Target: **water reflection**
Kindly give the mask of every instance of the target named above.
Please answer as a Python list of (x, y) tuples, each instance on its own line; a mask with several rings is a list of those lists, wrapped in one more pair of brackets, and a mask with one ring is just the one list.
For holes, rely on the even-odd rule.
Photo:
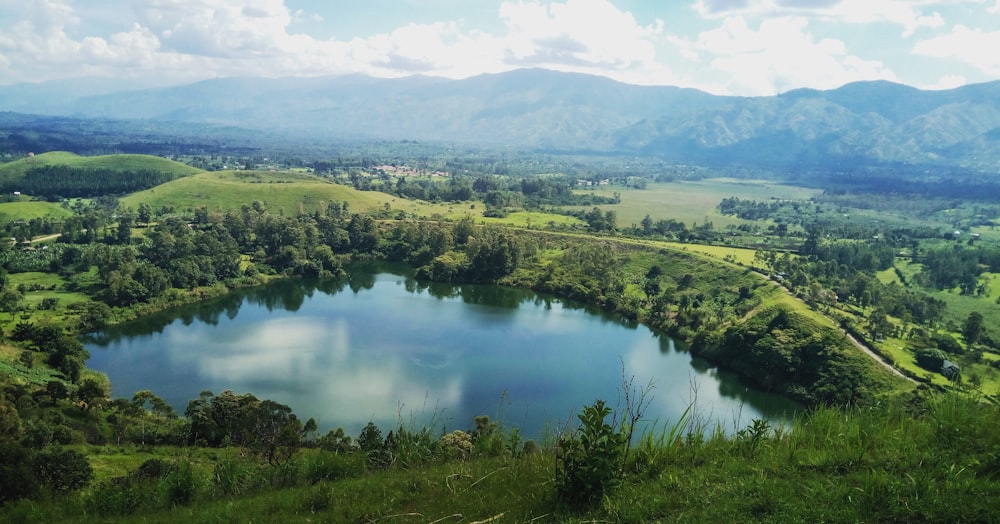
[(613, 405), (619, 397), (623, 377), (635, 377), (635, 384), (655, 383), (650, 420), (674, 420), (695, 400), (700, 413), (729, 420), (738, 410), (745, 419), (773, 416), (793, 406), (785, 400), (753, 391), (695, 358), (669, 338), (655, 334), (642, 326), (627, 325), (553, 298), (494, 286), (448, 286), (418, 282), (406, 275), (354, 271), (348, 279), (315, 281), (284, 281), (152, 317), (85, 338), (92, 357), (88, 365), (109, 374), (117, 396), (128, 396), (140, 389), (152, 389), (180, 411), (202, 390), (247, 392), (288, 404), (303, 417), (314, 416), (324, 430), (341, 426), (354, 435), (370, 420), (389, 427), (401, 420), (450, 428), (470, 427), (472, 417), (485, 414), (521, 428), (524, 433), (538, 438), (548, 425), (567, 422), (583, 406), (601, 397)]

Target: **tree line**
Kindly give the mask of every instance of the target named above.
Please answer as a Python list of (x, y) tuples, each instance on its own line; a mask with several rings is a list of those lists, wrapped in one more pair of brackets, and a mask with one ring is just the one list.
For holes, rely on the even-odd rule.
[(63, 165), (49, 165), (30, 168), (21, 178), (0, 181), (0, 192), (12, 192), (17, 191), (52, 200), (114, 194), (124, 194), (151, 188), (174, 179), (175, 176), (161, 171), (140, 169), (136, 170), (119, 170), (95, 168), (80, 168)]

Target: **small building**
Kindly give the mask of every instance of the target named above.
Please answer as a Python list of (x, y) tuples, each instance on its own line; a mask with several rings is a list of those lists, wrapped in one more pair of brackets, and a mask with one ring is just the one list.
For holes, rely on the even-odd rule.
[(953, 362), (948, 360), (944, 360), (942, 365), (941, 374), (950, 380), (955, 380), (959, 377), (961, 373), (960, 366)]

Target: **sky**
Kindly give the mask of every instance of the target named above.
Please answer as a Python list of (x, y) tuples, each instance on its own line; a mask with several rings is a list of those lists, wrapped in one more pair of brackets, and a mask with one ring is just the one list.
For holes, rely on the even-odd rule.
[(1000, 79), (1000, 0), (0, 0), (0, 85), (101, 77), (126, 84), (171, 85), (218, 77), (326, 76), (358, 73), (381, 77), (401, 77), (415, 74), (459, 78), (531, 67), (598, 75), (633, 84), (690, 87), (724, 95), (767, 96), (798, 88), (832, 89), (856, 80), (887, 80), (925, 89), (941, 89)]

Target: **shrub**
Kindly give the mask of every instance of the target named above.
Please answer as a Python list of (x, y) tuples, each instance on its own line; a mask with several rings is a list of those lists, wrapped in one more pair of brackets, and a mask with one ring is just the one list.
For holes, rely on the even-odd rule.
[(213, 479), (216, 489), (223, 495), (243, 495), (257, 490), (265, 485), (266, 481), (263, 477), (260, 465), (253, 461), (240, 459), (226, 458), (216, 463), (213, 473)]
[(444, 435), (439, 439), (440, 448), (444, 456), (450, 459), (459, 459), (463, 460), (468, 459), (471, 454), (472, 448), (472, 437), (466, 432), (460, 430), (456, 430), (450, 433)]
[(169, 471), (160, 483), (161, 490), (167, 506), (176, 506), (189, 504), (193, 501), (198, 490), (198, 483), (190, 463), (182, 463)]
[(100, 483), (85, 500), (85, 506), (88, 512), (99, 516), (122, 515), (134, 514), (143, 504), (155, 499), (154, 494), (154, 486), (149, 483), (132, 482), (127, 476), (117, 479), (113, 479)]
[(602, 400), (597, 400), (594, 405), (585, 407), (582, 414), (577, 415), (581, 421), (581, 427), (573, 434), (560, 438), (557, 449), (555, 484), (558, 497), (572, 506), (581, 506), (589, 504), (599, 499), (608, 491), (617, 485), (621, 477), (621, 472), (619, 468), (626, 443), (623, 435), (604, 420), (612, 412)]
[(78, 489), (86, 485), (94, 477), (94, 472), (85, 456), (73, 450), (55, 450), (44, 451), (35, 456), (33, 463), (33, 469), (37, 478), (46, 486), (54, 492), (65, 492)]

